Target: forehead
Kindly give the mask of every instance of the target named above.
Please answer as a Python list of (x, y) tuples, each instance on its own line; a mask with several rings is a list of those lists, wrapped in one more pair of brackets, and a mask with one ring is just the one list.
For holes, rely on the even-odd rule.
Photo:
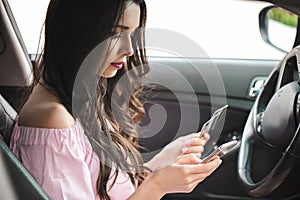
[(121, 25), (126, 26), (133, 29), (137, 28), (139, 26), (140, 14), (140, 6), (132, 2), (128, 2), (126, 5), (123, 16), (121, 18), (118, 24)]

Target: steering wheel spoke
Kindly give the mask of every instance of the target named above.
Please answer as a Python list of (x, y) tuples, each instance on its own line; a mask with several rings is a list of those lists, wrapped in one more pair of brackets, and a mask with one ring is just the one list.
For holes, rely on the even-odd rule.
[(297, 46), (288, 54), (284, 58), (279, 64), (281, 66), (279, 70), (279, 75), (275, 91), (277, 91), (282, 87), (288, 83), (294, 80), (297, 80), (299, 83), (300, 77), (300, 46)]
[(264, 112), (261, 112), (257, 114), (256, 117), (256, 129), (257, 133), (261, 133), (262, 131), (262, 125), (264, 114)]

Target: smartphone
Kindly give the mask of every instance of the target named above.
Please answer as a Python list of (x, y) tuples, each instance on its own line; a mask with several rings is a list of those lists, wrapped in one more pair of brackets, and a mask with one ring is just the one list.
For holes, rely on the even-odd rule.
[(208, 121), (204, 123), (201, 129), (201, 133), (205, 132), (210, 133), (211, 130), (215, 129), (215, 128), (221, 120), (222, 117), (225, 113), (227, 109), (228, 105), (226, 105), (218, 109), (214, 112), (212, 116)]
[(201, 163), (206, 163), (208, 162), (217, 156), (221, 157), (234, 148), (238, 142), (237, 140), (234, 140), (223, 144), (218, 147), (211, 153), (209, 155), (202, 159)]

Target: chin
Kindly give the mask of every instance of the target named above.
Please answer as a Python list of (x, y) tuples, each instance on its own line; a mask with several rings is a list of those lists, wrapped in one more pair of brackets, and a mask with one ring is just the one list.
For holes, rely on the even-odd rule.
[(117, 73), (117, 69), (116, 71), (108, 73), (103, 73), (101, 76), (104, 78), (113, 78)]

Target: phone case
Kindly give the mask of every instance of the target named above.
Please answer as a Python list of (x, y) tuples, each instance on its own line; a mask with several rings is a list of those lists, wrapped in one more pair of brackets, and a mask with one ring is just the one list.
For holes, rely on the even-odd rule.
[(201, 163), (206, 163), (213, 159), (216, 156), (222, 157), (224, 155), (228, 152), (233, 149), (233, 147), (239, 142), (236, 140), (234, 140), (223, 144), (216, 149), (214, 151), (204, 158), (203, 158)]

